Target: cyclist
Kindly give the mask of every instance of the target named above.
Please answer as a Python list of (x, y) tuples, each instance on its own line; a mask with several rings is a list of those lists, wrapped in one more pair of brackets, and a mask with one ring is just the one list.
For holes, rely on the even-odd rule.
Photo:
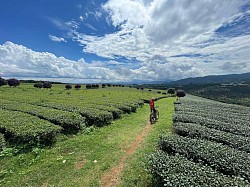
[(155, 99), (156, 98), (152, 97), (149, 104), (150, 104), (150, 111), (154, 113), (154, 117), (156, 118), (156, 115), (155, 117), (156, 113), (156, 110), (154, 105)]

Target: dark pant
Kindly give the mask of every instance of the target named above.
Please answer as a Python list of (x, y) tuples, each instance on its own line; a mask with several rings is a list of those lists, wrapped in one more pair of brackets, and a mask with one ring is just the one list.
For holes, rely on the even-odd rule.
[(150, 110), (152, 114), (153, 111), (154, 117), (155, 119), (156, 117), (156, 109), (155, 108), (151, 108)]

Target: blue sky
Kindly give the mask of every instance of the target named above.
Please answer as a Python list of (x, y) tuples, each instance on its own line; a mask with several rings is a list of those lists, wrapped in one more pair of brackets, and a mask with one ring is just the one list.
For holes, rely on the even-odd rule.
[(0, 76), (7, 78), (13, 77), (21, 79), (32, 79), (82, 83), (93, 82), (107, 82), (154, 81), (175, 80), (188, 77), (222, 74), (241, 73), (250, 72), (250, 0), (189, 0), (185, 1), (179, 0), (94, 0), (87, 1), (81, 0), (26, 0), (22, 1), (14, 0), (0, 0)]

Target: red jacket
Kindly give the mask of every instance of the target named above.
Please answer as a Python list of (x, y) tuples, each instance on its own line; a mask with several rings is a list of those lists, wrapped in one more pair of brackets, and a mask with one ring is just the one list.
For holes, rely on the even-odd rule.
[(150, 102), (150, 109), (153, 109), (154, 107), (154, 100), (151, 99)]

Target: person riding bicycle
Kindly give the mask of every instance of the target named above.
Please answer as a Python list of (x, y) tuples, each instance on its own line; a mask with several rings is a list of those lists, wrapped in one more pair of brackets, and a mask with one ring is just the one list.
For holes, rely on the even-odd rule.
[(155, 117), (156, 117), (155, 114), (156, 114), (156, 110), (154, 105), (155, 99), (156, 98), (152, 97), (149, 104), (150, 104), (150, 111), (153, 112)]

